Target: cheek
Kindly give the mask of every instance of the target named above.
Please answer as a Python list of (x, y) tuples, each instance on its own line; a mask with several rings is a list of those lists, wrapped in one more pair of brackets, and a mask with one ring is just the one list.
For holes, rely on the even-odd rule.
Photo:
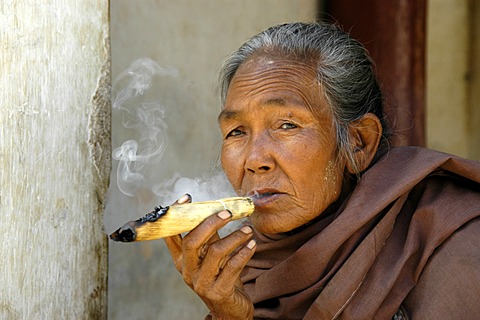
[(308, 165), (302, 166), (302, 174), (296, 175), (302, 177), (301, 181), (297, 181), (299, 185), (299, 190), (302, 190), (301, 197), (302, 201), (307, 202), (306, 206), (309, 207), (312, 212), (306, 214), (317, 214), (323, 211), (329, 206), (337, 200), (340, 195), (343, 181), (342, 164), (335, 159), (333, 154), (327, 157), (323, 153), (323, 160), (321, 152), (314, 157), (313, 158), (318, 160), (310, 163)]
[(325, 171), (323, 176), (321, 185), (322, 187), (322, 191), (317, 201), (321, 203), (322, 210), (324, 210), (336, 201), (337, 201), (340, 196), (343, 183), (343, 170), (341, 164), (336, 164), (334, 160), (330, 160), (326, 165)]
[(325, 175), (323, 179), (324, 193), (324, 210), (328, 206), (332, 204), (337, 201), (340, 195), (341, 191), (343, 175), (340, 171), (339, 168), (333, 165), (333, 162), (329, 162), (326, 169)]
[(241, 164), (241, 159), (239, 154), (237, 154), (228, 148), (222, 148), (221, 157), (221, 163), (225, 174), (227, 178), (235, 190), (239, 190), (241, 186), (241, 179), (243, 171), (243, 167)]

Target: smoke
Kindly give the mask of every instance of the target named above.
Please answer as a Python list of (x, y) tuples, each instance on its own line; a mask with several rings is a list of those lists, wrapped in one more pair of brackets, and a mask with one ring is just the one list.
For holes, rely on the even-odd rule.
[[(210, 130), (198, 117), (204, 113), (201, 106), (196, 105), (196, 99), (190, 96), (186, 81), (181, 79), (178, 69), (171, 67), (161, 67), (154, 60), (144, 58), (135, 61), (114, 80), (112, 87), (112, 119), (113, 169), (105, 213), (105, 228), (111, 230), (128, 221), (140, 217), (157, 205), (169, 205), (185, 193), (191, 193), (194, 202), (233, 196), (234, 192), (215, 160), (201, 173), (196, 172), (193, 178), (186, 177), (185, 173), (179, 172), (182, 163), (188, 163), (187, 168), (193, 170), (197, 161), (187, 151), (196, 153), (203, 152), (202, 157), (208, 156), (208, 151), (204, 149), (199, 151), (198, 146), (205, 142), (194, 139), (202, 139), (202, 135), (188, 133), (197, 126), (199, 130)], [(174, 123), (175, 134), (170, 133), (168, 123)], [(175, 140), (175, 146), (169, 147), (169, 140)], [(169, 156), (164, 159), (165, 151)]]
[(133, 62), (125, 71), (120, 74), (113, 84), (112, 112), (121, 114), (123, 127), (132, 130), (139, 140), (131, 139), (124, 142), (121, 146), (114, 149), (112, 157), (120, 162), (117, 169), (117, 181), (118, 189), (124, 194), (131, 197), (136, 196), (140, 189), (144, 189), (149, 185), (144, 173), (146, 165), (160, 162), (168, 142), (167, 127), (165, 120), (165, 108), (158, 103), (149, 101), (143, 101), (142, 98), (147, 90), (151, 88), (154, 76), (177, 77), (179, 72), (173, 68), (162, 68), (155, 61), (148, 59), (141, 59)]
[(233, 196), (234, 192), (225, 176), (220, 170), (216, 170), (209, 175), (203, 174), (202, 176), (195, 178), (186, 178), (177, 173), (173, 177), (154, 186), (152, 190), (156, 195), (165, 199), (166, 203), (172, 203), (179, 197), (177, 196), (184, 194), (186, 190), (190, 190), (194, 200), (197, 201), (202, 201), (223, 198)]

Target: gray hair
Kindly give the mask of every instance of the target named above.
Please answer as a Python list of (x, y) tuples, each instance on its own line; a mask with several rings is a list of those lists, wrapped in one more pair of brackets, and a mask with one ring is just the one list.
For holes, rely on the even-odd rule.
[(360, 175), (359, 168), (354, 159), (352, 145), (350, 141), (349, 125), (367, 113), (373, 113), (379, 118), (383, 129), (383, 134), (377, 156), (389, 149), (388, 136), (388, 128), (384, 115), (382, 94), (375, 76), (374, 64), (365, 48), (335, 24), (320, 23), (293, 23), (283, 24), (271, 27), (254, 36), (242, 45), (225, 63), (220, 74), (220, 85), (222, 105), (224, 105), (229, 86), (238, 68), (254, 54), (260, 52), (277, 52), (300, 59), (314, 60), (316, 62), (317, 78), (323, 95), (332, 109), (336, 134), (338, 155), (348, 161), (358, 176)]

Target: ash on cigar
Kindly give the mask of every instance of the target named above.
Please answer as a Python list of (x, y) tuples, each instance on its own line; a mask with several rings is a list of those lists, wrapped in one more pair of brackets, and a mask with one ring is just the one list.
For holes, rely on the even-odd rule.
[(136, 237), (136, 235), (134, 231), (129, 227), (128, 226), (125, 230), (123, 226), (110, 235), (109, 237), (113, 240), (119, 242), (131, 242), (135, 241)]

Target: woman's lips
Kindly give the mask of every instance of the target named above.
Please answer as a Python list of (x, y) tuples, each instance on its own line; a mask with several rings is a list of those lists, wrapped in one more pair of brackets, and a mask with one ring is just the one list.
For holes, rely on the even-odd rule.
[(265, 206), (274, 201), (280, 196), (284, 193), (277, 191), (279, 190), (266, 189), (260, 190), (255, 190), (248, 193), (247, 196), (251, 198), (253, 200), (256, 207), (261, 207)]

